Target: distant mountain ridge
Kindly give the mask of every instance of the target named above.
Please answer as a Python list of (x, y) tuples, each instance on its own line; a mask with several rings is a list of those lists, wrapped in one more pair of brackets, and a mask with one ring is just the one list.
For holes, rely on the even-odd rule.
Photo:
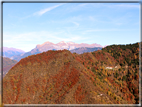
[(54, 50), (52, 49), (59, 50), (64, 50), (62, 49), (72, 50), (77, 48), (86, 47), (90, 48), (97, 47), (104, 47), (99, 44), (95, 44), (97, 43), (91, 44), (83, 43), (79, 44), (72, 42), (66, 42), (62, 41), (56, 44), (55, 44), (51, 42), (48, 41), (42, 44), (38, 44), (34, 50), (33, 51), (37, 49), (39, 49), (39, 51), (43, 52), (49, 50)]
[[(55, 44), (51, 42), (48, 41), (42, 44), (38, 44), (35, 48), (30, 51), (20, 55), (13, 56), (10, 58), (18, 61), (19, 61), (23, 58), (27, 57), (27, 56), (36, 54), (48, 51), (49, 50), (61, 50), (65, 49), (70, 51), (75, 49), (84, 47), (91, 48), (98, 47), (96, 48), (101, 47), (99, 49), (103, 47), (103, 46), (100, 45), (95, 43), (93, 44), (89, 44), (83, 43), (79, 44), (72, 42), (66, 42), (62, 41), (56, 44)], [(86, 52), (91, 52), (89, 51), (85, 51)], [(83, 53), (84, 52), (82, 49), (83, 52), (80, 53)]]
[(3, 58), (3, 78), (7, 73), (17, 62), (16, 60), (11, 60), (10, 58), (4, 57)]
[[(9, 58), (15, 55), (19, 55), (25, 53), (23, 50), (14, 48), (3, 47), (3, 57), (8, 57)], [(0, 47), (0, 51), (1, 53), (1, 49)]]
[(77, 48), (70, 51), (73, 53), (75, 53), (82, 54), (86, 52), (91, 52), (103, 49), (100, 47), (89, 48), (85, 47), (80, 47), (82, 48)]

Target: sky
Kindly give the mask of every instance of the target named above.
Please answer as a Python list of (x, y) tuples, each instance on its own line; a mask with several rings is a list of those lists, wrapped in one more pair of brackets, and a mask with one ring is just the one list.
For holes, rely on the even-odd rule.
[(77, 43), (86, 43), (91, 44), (96, 43), (102, 45), (102, 46), (116, 44), (129, 44), (135, 43), (140, 41), (140, 7), (139, 3), (3, 3), (3, 47), (11, 47), (23, 50), (27, 52), (35, 48), (37, 44), (42, 44), (45, 42), (49, 41), (53, 43), (57, 43), (62, 41), (69, 42), (71, 41)]

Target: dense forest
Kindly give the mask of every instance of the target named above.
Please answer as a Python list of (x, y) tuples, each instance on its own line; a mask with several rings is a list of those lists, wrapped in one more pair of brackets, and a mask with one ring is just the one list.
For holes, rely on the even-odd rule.
[(139, 42), (134, 44), (124, 45), (114, 45), (108, 46), (102, 49), (97, 51), (80, 54), (72, 53), (67, 50), (51, 51), (44, 52), (36, 55), (32, 55), (22, 59), (7, 73), (3, 80), (3, 103), (6, 104), (138, 104), (139, 102)]
[[(111, 54), (116, 60), (121, 67), (123, 69), (127, 72), (123, 75), (122, 80), (125, 80), (127, 84), (127, 86), (130, 92), (134, 95), (136, 102), (137, 103), (139, 103), (139, 93), (138, 95), (139, 91), (139, 43), (134, 43), (136, 44), (119, 45), (115, 45), (107, 46), (107, 47), (102, 49), (102, 50), (107, 52)], [(121, 80), (121, 78), (117, 79), (120, 80)], [(121, 72), (121, 69), (120, 70)]]

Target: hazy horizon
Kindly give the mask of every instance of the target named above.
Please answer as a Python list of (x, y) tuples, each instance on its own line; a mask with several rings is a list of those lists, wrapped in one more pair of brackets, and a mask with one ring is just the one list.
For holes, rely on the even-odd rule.
[(132, 44), (140, 41), (140, 17), (139, 13), (140, 11), (140, 7), (139, 3), (3, 3), (3, 47), (9, 47), (20, 49), (27, 52), (36, 47), (36, 45), (41, 44), (48, 41), (56, 44), (62, 41), (68, 42), (83, 43), (91, 44), (96, 43), (102, 45), (102, 46), (116, 44)]

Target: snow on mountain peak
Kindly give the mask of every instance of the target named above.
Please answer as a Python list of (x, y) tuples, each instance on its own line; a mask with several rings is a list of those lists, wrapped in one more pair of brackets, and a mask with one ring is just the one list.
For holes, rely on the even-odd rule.
[(42, 44), (48, 44), (53, 43), (48, 41), (44, 43)]
[(73, 42), (66, 42), (69, 44), (76, 44)]
[[(66, 49), (71, 50), (76, 48), (85, 47), (92, 47), (90, 48), (95, 47), (103, 47), (101, 45), (94, 43), (94, 44), (80, 43), (80, 44), (72, 42), (72, 41), (67, 42), (63, 41), (61, 41), (56, 44), (55, 44), (51, 42), (47, 41), (48, 42), (45, 42), (42, 44), (36, 46), (36, 48), (40, 49), (41, 47), (41, 50), (48, 50), (53, 48), (57, 50)], [(48, 49), (45, 49), (46, 48)]]
[(47, 42), (42, 43), (44, 44), (38, 44), (37, 47), (40, 47), (45, 45), (46, 44), (54, 44), (52, 42), (47, 41)]
[(62, 42), (58, 42), (61, 43), (67, 43), (63, 41), (60, 41)]

